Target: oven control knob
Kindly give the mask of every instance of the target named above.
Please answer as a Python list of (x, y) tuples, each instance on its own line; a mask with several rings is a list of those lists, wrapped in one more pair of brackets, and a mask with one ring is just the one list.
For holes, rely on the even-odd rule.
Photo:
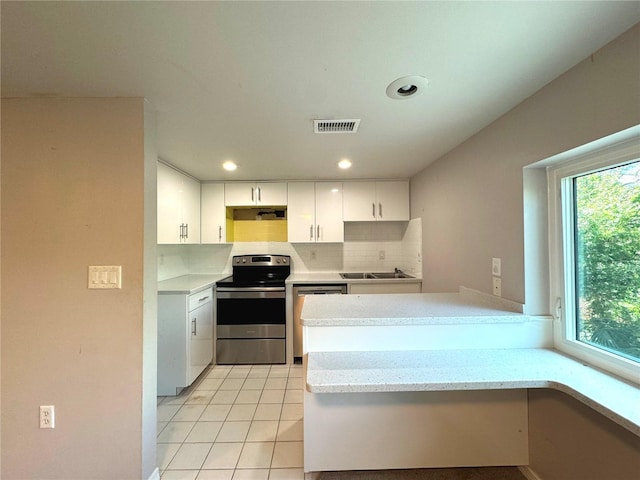
[(281, 263), (281, 259), (279, 257), (276, 261), (276, 263), (280, 264)]
[(242, 258), (242, 263), (246, 263), (247, 259), (246, 261), (246, 258)]
[(283, 258), (282, 261), (282, 263), (286, 264), (287, 263), (287, 259), (285, 258)]

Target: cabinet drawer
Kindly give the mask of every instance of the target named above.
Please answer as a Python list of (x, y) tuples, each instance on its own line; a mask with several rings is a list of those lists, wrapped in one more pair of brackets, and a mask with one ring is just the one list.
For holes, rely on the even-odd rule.
[(189, 297), (188, 310), (191, 311), (201, 306), (213, 301), (213, 290), (211, 288), (192, 294)]

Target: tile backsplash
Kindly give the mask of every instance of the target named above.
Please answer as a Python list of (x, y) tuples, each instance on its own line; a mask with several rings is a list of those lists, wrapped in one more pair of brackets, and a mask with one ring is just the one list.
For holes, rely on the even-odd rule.
[(399, 268), (406, 272), (421, 275), (421, 255), (422, 242), (421, 233), (421, 218), (405, 222), (345, 222), (345, 236), (344, 243), (293, 244), (284, 242), (239, 242), (231, 244), (213, 245), (158, 245), (158, 280), (163, 280), (191, 273), (210, 273), (231, 272), (231, 259), (235, 255), (264, 253), (290, 255), (292, 259), (292, 271), (300, 273), (322, 271), (388, 271)]

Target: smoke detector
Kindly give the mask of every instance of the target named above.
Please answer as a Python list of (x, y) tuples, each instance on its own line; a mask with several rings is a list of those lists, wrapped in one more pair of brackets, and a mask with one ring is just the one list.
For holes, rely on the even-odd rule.
[(336, 120), (314, 120), (314, 133), (321, 134), (348, 133), (356, 133), (359, 127), (360, 119), (340, 119)]

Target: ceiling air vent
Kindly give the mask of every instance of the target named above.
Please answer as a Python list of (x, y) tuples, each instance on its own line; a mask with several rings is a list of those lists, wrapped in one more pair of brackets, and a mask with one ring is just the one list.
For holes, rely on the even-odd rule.
[(322, 134), (343, 133), (356, 133), (359, 127), (360, 119), (342, 119), (338, 120), (314, 120), (314, 133)]

